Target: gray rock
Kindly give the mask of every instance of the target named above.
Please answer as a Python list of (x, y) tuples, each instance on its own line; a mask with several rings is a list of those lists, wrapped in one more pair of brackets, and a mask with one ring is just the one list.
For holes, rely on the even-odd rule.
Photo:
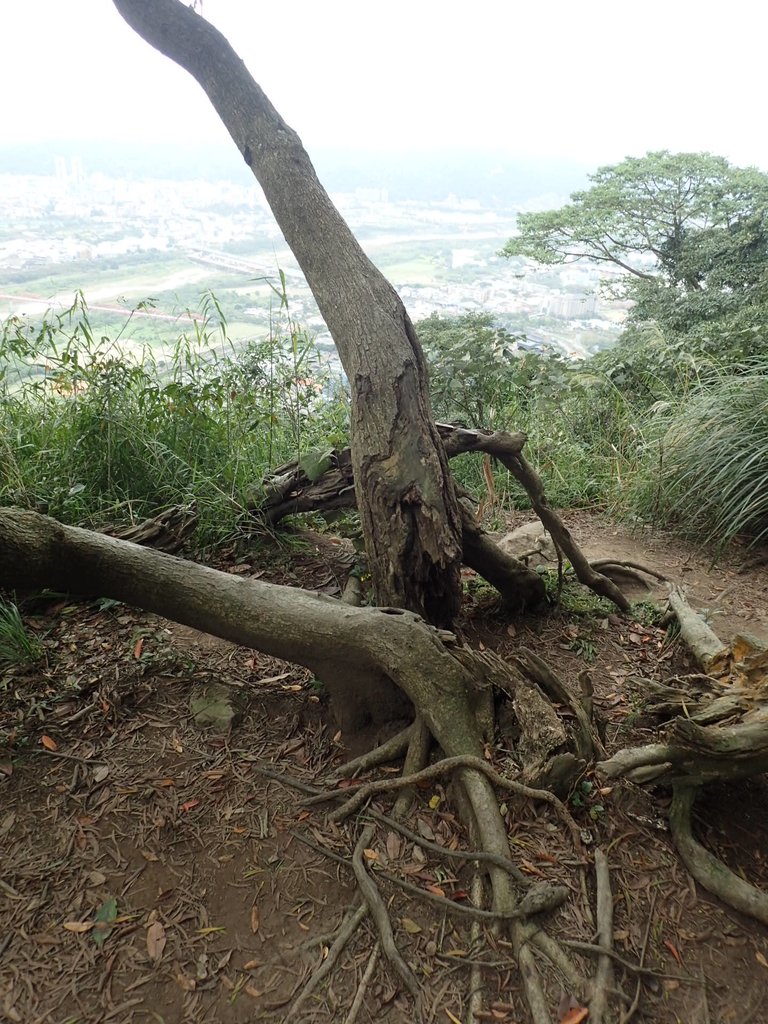
[(540, 522), (536, 521), (524, 525), (506, 534), (497, 541), (498, 545), (506, 553), (532, 567), (540, 565), (549, 565), (557, 563), (557, 552), (551, 536), (544, 528)]
[(228, 733), (237, 722), (240, 712), (232, 689), (222, 684), (214, 683), (208, 683), (195, 686), (190, 697), (190, 710), (196, 726), (200, 729), (210, 730), (220, 733)]

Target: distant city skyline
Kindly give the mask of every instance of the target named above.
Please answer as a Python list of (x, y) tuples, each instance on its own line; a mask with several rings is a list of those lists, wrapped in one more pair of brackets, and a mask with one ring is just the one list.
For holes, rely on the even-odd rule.
[[(526, 6), (478, 0), (472, 5), (428, 0), (371, 5), (341, 0), (322, 5), (306, 0), (286, 0), (280, 5), (243, 4), (241, 0), (203, 0), (203, 14), (222, 29), (283, 116), (296, 129), (308, 148), (341, 147), (388, 151), (502, 147), (522, 157), (563, 158), (595, 166), (662, 148), (678, 151), (708, 150), (741, 165), (754, 164), (768, 170), (768, 136), (760, 129), (767, 12), (745, 0), (707, 7), (685, 0), (624, 5), (607, 0), (553, 1)], [(0, 69), (4, 143), (32, 143), (66, 139), (223, 142), (229, 138), (200, 88), (186, 73), (150, 48), (125, 25), (109, 0), (33, 0), (4, 6), (2, 24), (6, 44)]]

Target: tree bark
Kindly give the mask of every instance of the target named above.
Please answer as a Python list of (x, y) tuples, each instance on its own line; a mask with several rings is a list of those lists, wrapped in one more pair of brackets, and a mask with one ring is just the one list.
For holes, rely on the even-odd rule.
[(484, 670), (479, 662), (473, 674), (451, 655), (437, 631), (415, 614), (395, 608), (356, 608), (324, 595), (237, 577), (161, 552), (90, 531), (64, 525), (36, 513), (0, 508), (0, 587), (10, 590), (51, 588), (78, 595), (111, 597), (162, 615), (173, 620), (308, 668), (327, 686), (342, 729), (348, 734), (373, 721), (385, 722), (417, 705), (446, 754), (481, 754), (483, 741), (468, 697), (476, 676), (480, 679)]
[(461, 519), (445, 453), (430, 413), (425, 360), (410, 319), (396, 292), (366, 256), (319, 181), (297, 134), (285, 123), (223, 35), (181, 0), (112, 0), (125, 21), (152, 46), (187, 70), (201, 85), (263, 189), (277, 221), (306, 278), (335, 343), (350, 384), (352, 397), (351, 426), (354, 476), (366, 548), (378, 604), (410, 608), (438, 624), (449, 624), (458, 612), (460, 600)]

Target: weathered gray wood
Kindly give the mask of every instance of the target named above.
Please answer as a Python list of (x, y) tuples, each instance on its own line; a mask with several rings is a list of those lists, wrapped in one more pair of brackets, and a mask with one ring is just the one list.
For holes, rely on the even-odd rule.
[(126, 22), (147, 42), (189, 72), (203, 88), (245, 160), (257, 178), (278, 223), (305, 276), (336, 345), (351, 388), (352, 461), (364, 539), (378, 604), (413, 609), (435, 623), (451, 624), (460, 604), (461, 521), (455, 491), (429, 405), (426, 363), (410, 319), (398, 294), (370, 261), (320, 183), (298, 135), (284, 121), (224, 36), (191, 7), (179, 0), (113, 0)]

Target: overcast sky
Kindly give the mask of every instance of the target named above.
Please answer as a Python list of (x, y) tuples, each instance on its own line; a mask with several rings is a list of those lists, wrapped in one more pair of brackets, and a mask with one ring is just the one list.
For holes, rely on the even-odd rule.
[[(521, 156), (565, 157), (596, 166), (655, 149), (706, 150), (768, 170), (768, 134), (765, 117), (768, 13), (756, 0), (710, 3), (694, 0), (470, 0), (324, 0), (204, 0), (202, 13), (226, 33), (272, 101), (309, 147), (504, 149)], [(149, 48), (122, 22), (109, 0), (4, 0), (0, 17), (3, 45), (0, 73), (2, 142), (41, 142), (50, 139), (229, 140), (201, 90), (186, 73)]]

